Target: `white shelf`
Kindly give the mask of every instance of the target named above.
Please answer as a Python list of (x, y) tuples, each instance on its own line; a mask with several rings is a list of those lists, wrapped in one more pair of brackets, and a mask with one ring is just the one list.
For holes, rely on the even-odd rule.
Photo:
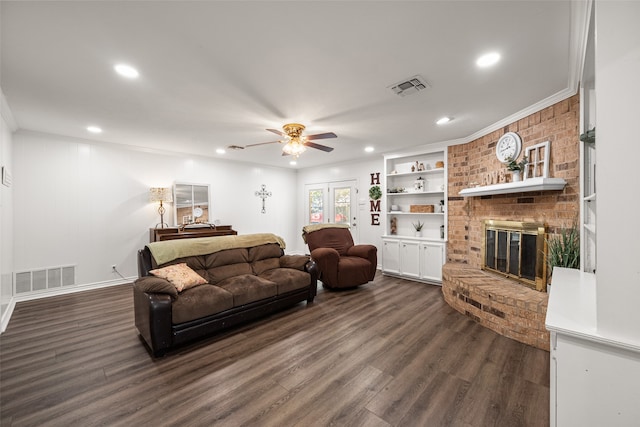
[(596, 200), (596, 194), (594, 193), (585, 197), (584, 197), (583, 201), (592, 201)]
[(443, 191), (437, 190), (439, 191), (423, 191), (405, 192), (401, 192), (393, 193), (389, 192), (388, 191), (387, 196), (397, 196), (418, 195), (444, 195), (444, 191)]
[(459, 195), (468, 197), (488, 195), (506, 194), (523, 192), (563, 190), (567, 182), (561, 178), (548, 178), (536, 177), (534, 178), (529, 178), (523, 181), (497, 184), (492, 185), (467, 188), (460, 191)]
[(440, 212), (427, 213), (425, 212), (414, 212), (394, 211), (389, 211), (388, 214), (391, 215), (444, 215), (444, 213)]
[(387, 174), (388, 179), (389, 178), (399, 176), (410, 176), (424, 174), (432, 174), (436, 173), (440, 174), (444, 172), (444, 168), (434, 168), (436, 169), (431, 169), (427, 170), (411, 172), (397, 173), (393, 173)]

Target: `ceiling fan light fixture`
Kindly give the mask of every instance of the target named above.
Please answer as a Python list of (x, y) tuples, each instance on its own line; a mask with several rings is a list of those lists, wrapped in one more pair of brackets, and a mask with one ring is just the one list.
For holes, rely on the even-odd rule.
[(299, 138), (291, 138), (289, 142), (283, 146), (283, 151), (287, 154), (292, 155), (296, 157), (298, 156), (306, 150), (306, 148), (300, 140)]

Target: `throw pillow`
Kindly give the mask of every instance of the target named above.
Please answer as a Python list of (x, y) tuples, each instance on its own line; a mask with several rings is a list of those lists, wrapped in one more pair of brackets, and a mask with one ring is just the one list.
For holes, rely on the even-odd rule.
[(188, 267), (186, 263), (181, 263), (161, 268), (159, 269), (151, 270), (150, 273), (158, 277), (164, 278), (173, 284), (179, 292), (189, 288), (207, 283), (205, 279)]

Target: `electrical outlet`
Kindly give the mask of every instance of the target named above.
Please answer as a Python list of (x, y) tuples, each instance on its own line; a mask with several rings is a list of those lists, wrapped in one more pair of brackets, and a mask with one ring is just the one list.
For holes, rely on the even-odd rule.
[(114, 264), (111, 266), (112, 270), (112, 271), (116, 271), (116, 266), (117, 268), (116, 264)]

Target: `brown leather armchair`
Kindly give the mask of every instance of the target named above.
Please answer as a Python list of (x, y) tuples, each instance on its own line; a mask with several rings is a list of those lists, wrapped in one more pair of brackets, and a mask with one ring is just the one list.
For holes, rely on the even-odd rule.
[(303, 238), (308, 245), (312, 259), (316, 262), (320, 273), (319, 278), (327, 288), (350, 288), (365, 284), (374, 279), (377, 265), (377, 249), (375, 245), (363, 244), (355, 245), (350, 231), (347, 226), (339, 224), (317, 224), (303, 227)]

